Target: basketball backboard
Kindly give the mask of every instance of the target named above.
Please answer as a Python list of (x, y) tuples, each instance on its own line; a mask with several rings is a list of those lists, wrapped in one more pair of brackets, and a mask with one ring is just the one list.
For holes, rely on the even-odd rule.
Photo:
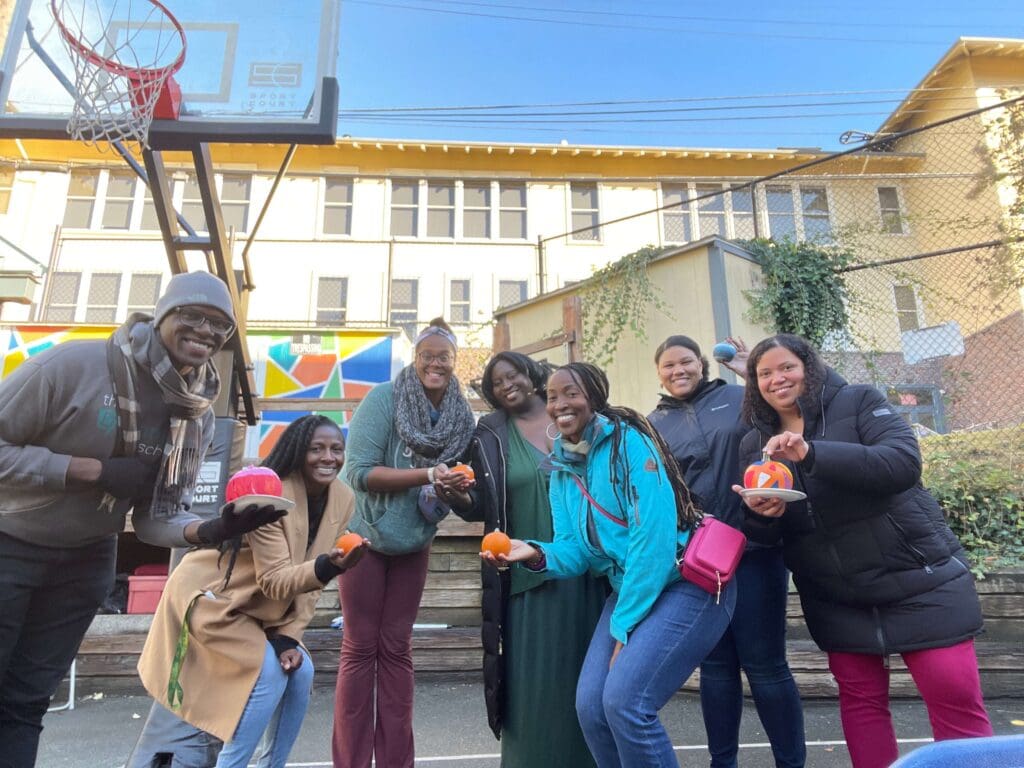
[[(337, 56), (340, 0), (290, 0), (284, 3), (243, 0), (161, 0), (183, 29), (187, 44), (184, 64), (174, 77), (181, 89), (181, 111), (177, 120), (154, 119), (148, 141), (153, 149), (184, 149), (198, 141), (219, 142), (334, 143), (338, 107)], [(74, 66), (51, 10), (51, 0), (19, 0), (0, 10), (0, 33), (6, 40), (0, 64), (0, 136), (25, 139), (42, 138), (68, 139), (66, 128), (73, 105)], [(180, 47), (162, 55), (156, 42), (173, 31), (160, 10), (154, 12), (150, 0), (62, 0), (66, 13), (71, 13), (80, 29), (104, 29), (101, 56), (123, 43), (127, 29), (134, 29), (133, 49), (150, 49), (139, 56), (140, 64), (169, 64), (153, 57), (178, 55)], [(140, 33), (138, 19), (147, 13)]]

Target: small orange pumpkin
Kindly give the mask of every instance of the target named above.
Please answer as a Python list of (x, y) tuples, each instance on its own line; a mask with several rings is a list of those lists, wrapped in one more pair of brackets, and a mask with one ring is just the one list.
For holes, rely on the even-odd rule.
[(335, 547), (341, 550), (346, 554), (355, 548), (361, 545), (363, 541), (363, 537), (356, 533), (348, 532), (338, 538), (335, 543)]
[(481, 543), (481, 552), (490, 552), (494, 556), (500, 555), (508, 555), (511, 551), (511, 539), (504, 533), (496, 529), (496, 530), (484, 536)]

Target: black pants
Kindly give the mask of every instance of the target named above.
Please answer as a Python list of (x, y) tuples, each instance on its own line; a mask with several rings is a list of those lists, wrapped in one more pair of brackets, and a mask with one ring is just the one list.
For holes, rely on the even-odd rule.
[(53, 694), (68, 671), (83, 638), (100, 604), (112, 586), (116, 557), (116, 537), (112, 535), (97, 543), (78, 548), (53, 548), (30, 544), (0, 533), (0, 746), (0, 768), (32, 768), (35, 764), (43, 717)]

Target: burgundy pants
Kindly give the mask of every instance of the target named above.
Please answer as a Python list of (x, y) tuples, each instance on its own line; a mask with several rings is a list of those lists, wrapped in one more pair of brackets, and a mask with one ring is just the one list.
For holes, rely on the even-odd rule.
[(403, 555), (385, 555), (369, 550), (356, 567), (339, 577), (340, 598), (344, 620), (341, 653), (336, 686), (333, 739), (333, 761), (335, 768), (369, 768), (375, 756), (377, 768), (414, 768), (414, 745), (412, 728), (414, 681), (411, 647), (412, 628), (425, 584), (429, 551), (428, 547), (419, 552)]
[[(983, 703), (973, 639), (952, 646), (904, 653), (902, 657), (926, 705), (935, 741), (961, 738), (991, 736), (993, 731)], [(829, 652), (829, 668), (838, 683), (841, 720), (853, 768), (885, 768), (898, 758), (898, 749), (889, 708), (889, 672), (881, 655)]]

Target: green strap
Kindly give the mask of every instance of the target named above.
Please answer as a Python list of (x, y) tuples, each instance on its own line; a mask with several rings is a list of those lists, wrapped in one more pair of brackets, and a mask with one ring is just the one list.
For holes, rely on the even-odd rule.
[(190, 622), (191, 615), (198, 599), (204, 595), (200, 593), (191, 600), (185, 613), (176, 647), (175, 655), (172, 662), (167, 694), (171, 710), (178, 711), (182, 705), (183, 697), (183, 690), (179, 682), (181, 670), (189, 646)]

